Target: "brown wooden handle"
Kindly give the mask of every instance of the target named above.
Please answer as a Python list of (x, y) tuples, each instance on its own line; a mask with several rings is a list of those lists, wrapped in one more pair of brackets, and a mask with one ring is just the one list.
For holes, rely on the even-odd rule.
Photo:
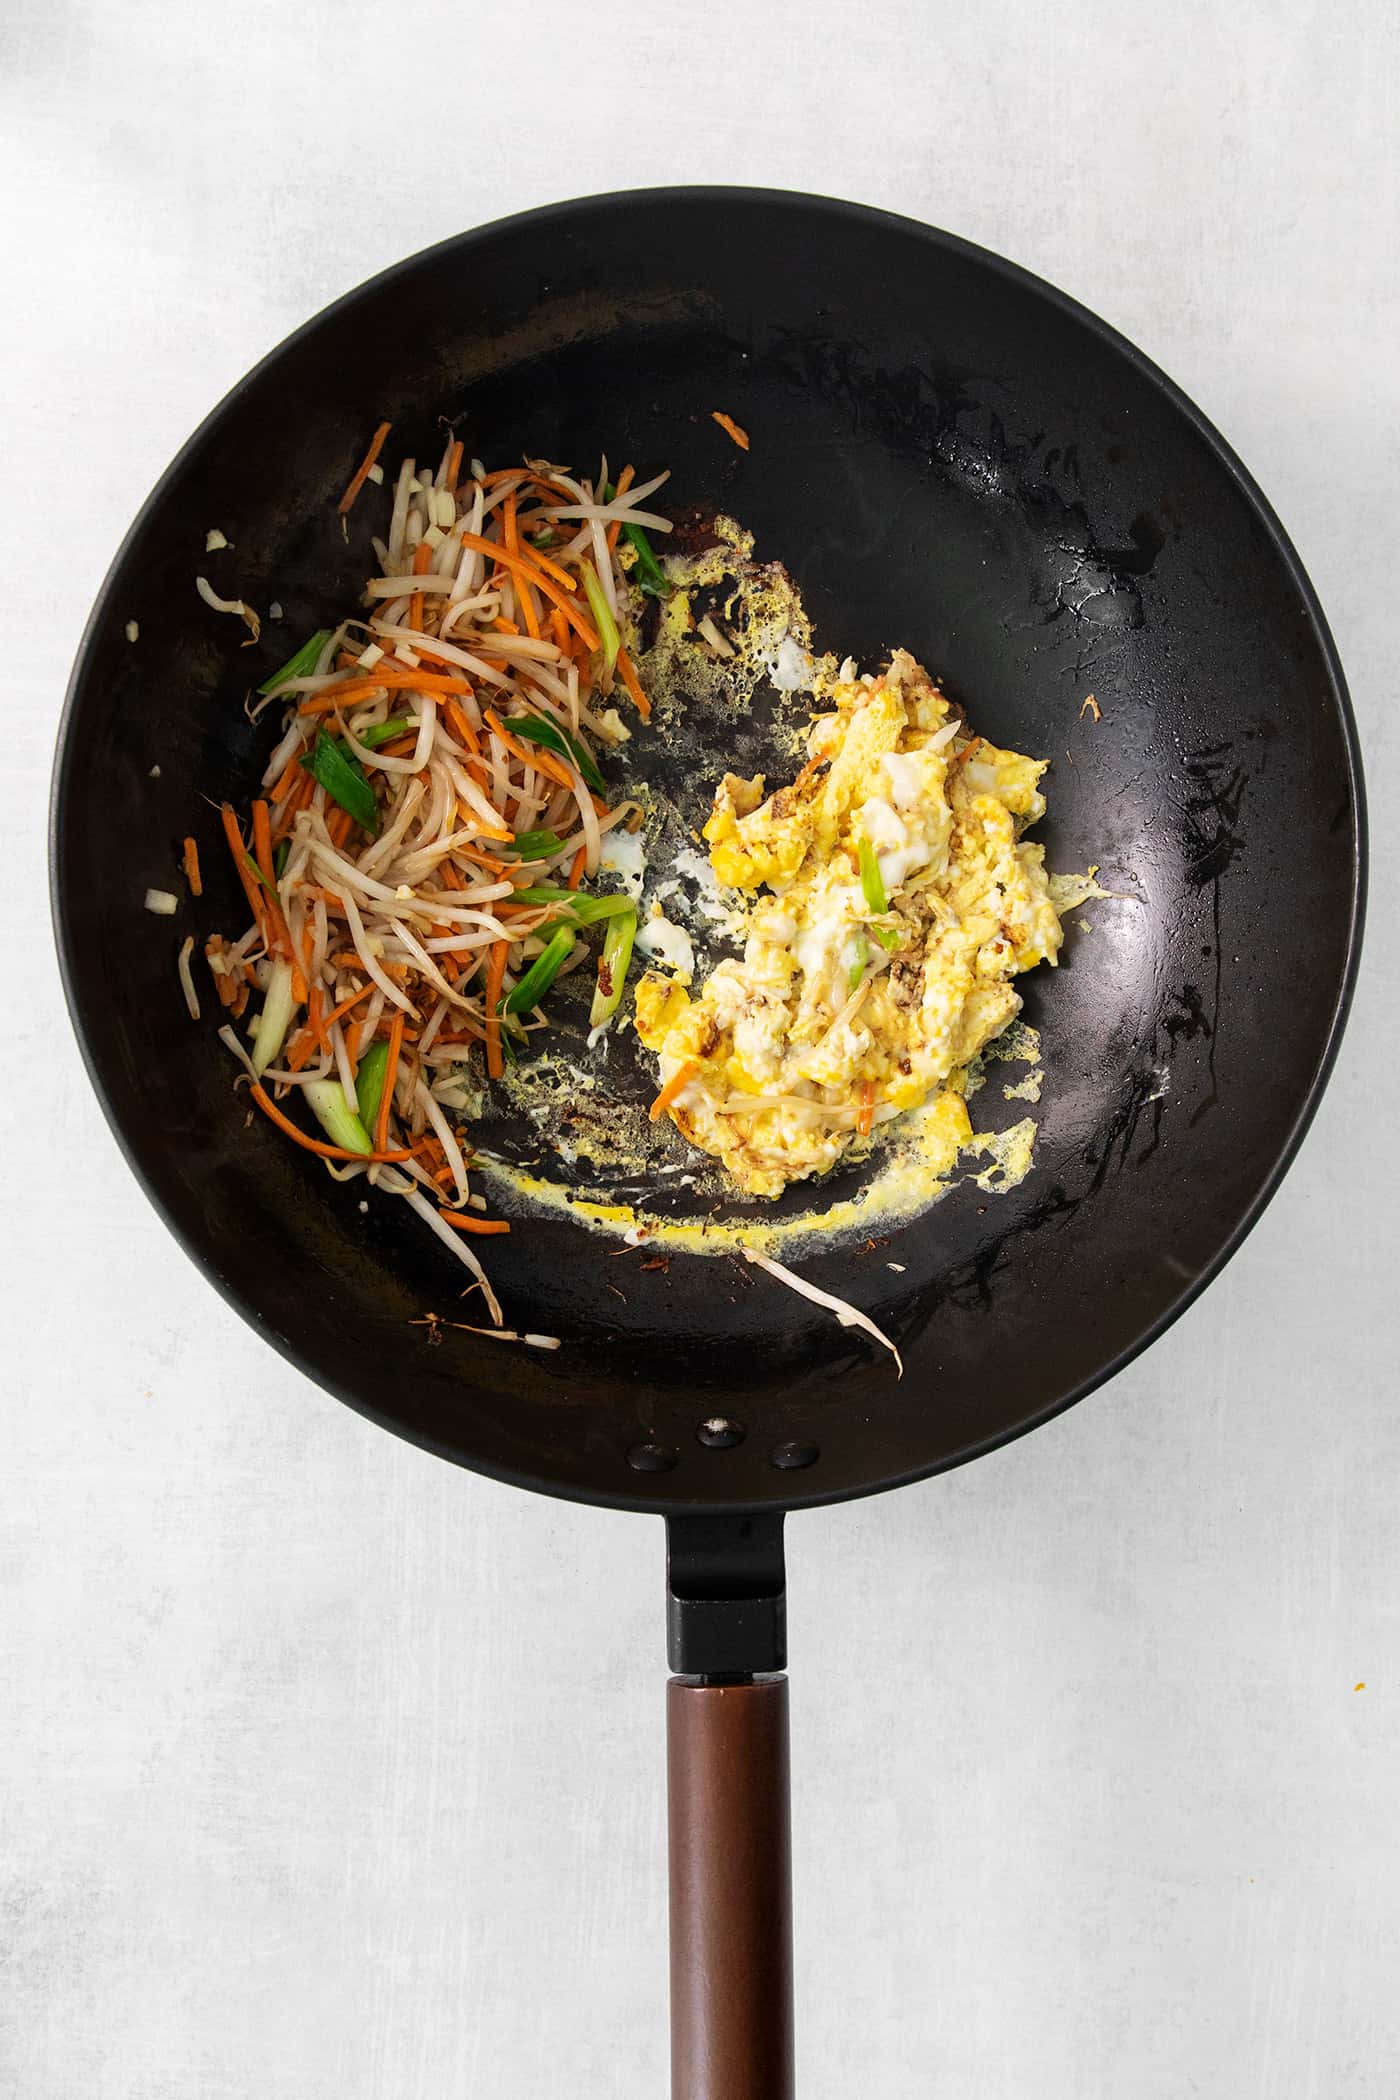
[(791, 2100), (794, 2093), (788, 1703), (787, 1679), (777, 1675), (739, 1684), (708, 1684), (672, 1677), (667, 1700), (669, 1825), (672, 2100)]

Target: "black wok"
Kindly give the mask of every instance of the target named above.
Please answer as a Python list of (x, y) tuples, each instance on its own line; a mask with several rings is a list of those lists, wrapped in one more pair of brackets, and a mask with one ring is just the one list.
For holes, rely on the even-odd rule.
[[(442, 1456), (535, 1490), (667, 1514), (671, 1538), (674, 2028), (677, 2093), (781, 2095), (789, 2089), (781, 1512), (897, 1485), (962, 1462), (1042, 1422), (1122, 1367), (1204, 1287), (1261, 1212), (1306, 1128), (1338, 1042), (1356, 965), (1363, 900), (1364, 813), (1354, 726), (1322, 611), (1275, 517), (1225, 443), (1160, 372), (1092, 315), (1018, 269), (941, 233), (845, 204), (757, 192), (680, 189), (583, 201), (513, 219), (431, 249), (351, 294), (277, 349), (210, 415), (132, 526), (90, 621), (69, 693), (55, 781), (52, 881), (67, 994), (90, 1073), (133, 1168), (192, 1258), (272, 1344), (352, 1407)], [(143, 912), (146, 886), (165, 887), (202, 795), (246, 796), (267, 748), (241, 701), (285, 650), (239, 651), (193, 592), (207, 525), (228, 524), (246, 597), (281, 601), (293, 641), (359, 586), (371, 522), (362, 504), (344, 543), (333, 501), (377, 419), (393, 418), (395, 450), (434, 452), (445, 419), (475, 452), (669, 463), (673, 508), (734, 511), (797, 578), (822, 646), (867, 661), (908, 645), (997, 741), (1054, 758), (1044, 836), (1052, 867), (1098, 865), (1120, 902), (1095, 907), (1059, 969), (1023, 981), (1046, 1072), (1034, 1171), (999, 1199), (966, 1182), (882, 1247), (833, 1249), (804, 1272), (862, 1305), (901, 1345), (908, 1374), (812, 1306), (721, 1256), (645, 1270), (563, 1216), (532, 1218), (489, 1251), (507, 1316), (565, 1338), (551, 1358), (408, 1324), (454, 1295), (437, 1245), (385, 1203), (368, 1214), (262, 1123), (250, 1128), (211, 1028), (184, 1018), (168, 926)], [(633, 762), (663, 778), (714, 777), (721, 742), (697, 719), (677, 743), (639, 733)], [(213, 870), (205, 898), (176, 921), (175, 937), (234, 923), (233, 879)], [(752, 433), (745, 455), (710, 420), (717, 407)], [(783, 1203), (819, 1210), (829, 1193), (808, 1187)]]

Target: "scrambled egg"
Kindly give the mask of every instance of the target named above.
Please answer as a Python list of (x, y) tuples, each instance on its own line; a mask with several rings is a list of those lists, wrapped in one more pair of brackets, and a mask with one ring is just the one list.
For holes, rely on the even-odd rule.
[(705, 832), (717, 881), (753, 894), (742, 960), (721, 961), (695, 999), (677, 982), (650, 972), (637, 987), (636, 1024), (641, 1041), (658, 1055), (670, 1116), (688, 1141), (718, 1159), (745, 1193), (775, 1198), (792, 1181), (827, 1171), (872, 1129), (917, 1106), (951, 1160), (973, 1134), (962, 1093), (965, 1067), (1021, 1010), (1014, 976), (1058, 955), (1063, 932), (1046, 880), (1043, 848), (1021, 837), (1046, 807), (1038, 785), (1046, 764), (975, 737), (913, 657), (901, 650), (878, 678), (842, 666), (808, 735), (808, 762), (792, 783), (765, 797), (765, 779), (725, 776)]

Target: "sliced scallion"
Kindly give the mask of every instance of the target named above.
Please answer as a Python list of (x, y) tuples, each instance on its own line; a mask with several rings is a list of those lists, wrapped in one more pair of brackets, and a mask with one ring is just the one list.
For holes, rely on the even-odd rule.
[[(674, 588), (661, 566), (644, 529), (632, 523), (623, 523), (622, 535), (636, 551), (637, 559), (631, 573), (632, 579), (643, 592), (664, 599), (672, 595)], [(615, 485), (607, 483), (604, 492), (605, 501), (612, 502), (616, 495)]]
[(307, 1102), (333, 1144), (347, 1151), (364, 1155), (372, 1153), (373, 1145), (361, 1116), (350, 1109), (340, 1080), (324, 1079), (305, 1083), (302, 1090)]
[(313, 675), (325, 644), (331, 639), (332, 630), (319, 630), (274, 674), (257, 689), (262, 697), (271, 696), (286, 680)]
[(417, 722), (406, 717), (395, 717), (356, 733), (358, 741), (367, 748), (376, 749), (418, 727)]
[(291, 962), (280, 956), (273, 962), (262, 1009), (257, 1021), (251, 1060), (254, 1072), (260, 1077), (275, 1060), (282, 1049), (296, 1005), (292, 990), (293, 975)]
[(576, 766), (586, 783), (600, 794), (607, 792), (605, 783), (591, 755), (583, 744), (553, 722), (539, 716), (529, 714), (509, 717), (506, 725), (512, 733), (549, 749)]
[[(885, 914), (889, 909), (888, 897), (876, 854), (869, 840), (863, 837), (858, 842), (859, 871), (864, 899), (873, 914)], [(899, 945), (899, 937), (893, 930), (876, 926), (870, 929), (888, 953)]]
[(374, 837), (378, 830), (378, 808), (373, 791), (357, 759), (322, 728), (310, 752), (301, 760), (301, 764), (362, 829)]
[(595, 896), (584, 895), (553, 885), (532, 885), (516, 890), (512, 902), (566, 907), (577, 922), (585, 925), (635, 911), (635, 902), (629, 897), (621, 895)]
[(367, 1131), (372, 1132), (375, 1127), (382, 1098), (388, 1060), (389, 1048), (387, 1040), (379, 1039), (372, 1044), (360, 1061), (355, 1077), (359, 1117)]
[(861, 980), (867, 966), (869, 953), (867, 940), (863, 931), (857, 930), (853, 940), (853, 957), (847, 971), (848, 991), (854, 991)]
[(546, 859), (559, 851), (565, 842), (551, 830), (535, 830), (517, 834), (509, 846), (503, 847), (502, 851), (516, 853), (522, 861)]
[(586, 560), (581, 563), (581, 571), (588, 603), (598, 628), (607, 672), (612, 673), (621, 645), (621, 637), (611, 608), (592, 564)]
[(549, 990), (576, 942), (576, 935), (569, 926), (561, 926), (504, 1001), (502, 1010), (507, 1013), (522, 1014), (532, 1011)]
[(630, 912), (611, 918), (607, 925), (590, 1014), (590, 1027), (597, 1027), (610, 1020), (620, 1004), (633, 949), (637, 920), (635, 908)]

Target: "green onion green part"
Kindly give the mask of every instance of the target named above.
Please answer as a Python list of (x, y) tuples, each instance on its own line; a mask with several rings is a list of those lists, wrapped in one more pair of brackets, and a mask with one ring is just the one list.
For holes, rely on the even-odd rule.
[(356, 732), (358, 741), (369, 749), (376, 749), (392, 741), (399, 736), (417, 728), (417, 721), (406, 717), (395, 717), (377, 725), (373, 725), (362, 731)]
[(505, 727), (514, 734), (549, 749), (576, 766), (586, 783), (598, 793), (606, 793), (606, 785), (591, 755), (585, 746), (553, 722), (535, 715), (518, 715), (505, 718)]
[(378, 808), (373, 791), (357, 759), (322, 728), (312, 749), (300, 763), (361, 828), (373, 836), (378, 832)]
[(527, 904), (560, 906), (567, 908), (577, 923), (585, 925), (636, 911), (632, 898), (624, 895), (593, 896), (580, 894), (554, 885), (532, 885), (515, 890), (513, 901)]
[(306, 1083), (302, 1089), (305, 1099), (333, 1144), (346, 1151), (364, 1155), (372, 1153), (373, 1145), (361, 1116), (350, 1109), (340, 1080), (323, 1079)]
[(505, 1013), (520, 1014), (532, 1011), (549, 990), (576, 942), (576, 935), (569, 926), (561, 926), (552, 936), (547, 946), (504, 1000), (501, 1011)]
[[(858, 842), (860, 877), (865, 900), (872, 913), (883, 914), (889, 910), (888, 897), (876, 854), (869, 840), (863, 837)], [(900, 943), (899, 935), (887, 928), (872, 927), (871, 930), (887, 952), (892, 952)]]
[(620, 1004), (631, 959), (637, 924), (636, 908), (628, 913), (611, 918), (607, 925), (590, 1014), (590, 1027), (597, 1027), (610, 1020)]
[(621, 637), (611, 608), (592, 564), (585, 560), (580, 566), (588, 603), (598, 629), (603, 650), (606, 669), (610, 673), (614, 668), (621, 645)]
[[(622, 535), (636, 551), (637, 559), (631, 573), (632, 579), (642, 591), (661, 599), (669, 598), (674, 589), (661, 566), (644, 529), (636, 524), (623, 523)], [(607, 483), (604, 490), (605, 501), (611, 502), (616, 494), (615, 485)]]
[(374, 1042), (361, 1060), (355, 1077), (359, 1117), (367, 1131), (372, 1132), (376, 1124), (383, 1093), (388, 1061), (389, 1047), (386, 1040), (380, 1039)]
[(876, 914), (882, 914), (888, 911), (888, 898), (876, 854), (869, 840), (863, 837), (858, 842), (860, 879), (865, 900), (871, 911)]
[(848, 967), (847, 978), (849, 991), (854, 991), (860, 982), (868, 963), (869, 952), (866, 937), (863, 931), (857, 930), (853, 942), (853, 959)]
[(564, 841), (551, 830), (535, 830), (518, 834), (509, 845), (502, 845), (500, 850), (505, 854), (516, 853), (522, 861), (545, 859), (550, 857), (562, 848)]
[[(274, 885), (269, 882), (252, 856), (245, 849), (243, 855), (244, 862), (249, 872), (268, 892), (272, 896), (276, 899), (278, 893)], [(274, 859), (274, 870), (277, 864)]]
[(281, 684), (290, 679), (314, 674), (318, 660), (325, 645), (331, 638), (333, 630), (319, 630), (271, 677), (258, 687), (259, 694), (264, 697), (271, 696)]
[(274, 853), (274, 873), (279, 882), (284, 872), (290, 851), (291, 842), (289, 838), (284, 838), (278, 844)]

